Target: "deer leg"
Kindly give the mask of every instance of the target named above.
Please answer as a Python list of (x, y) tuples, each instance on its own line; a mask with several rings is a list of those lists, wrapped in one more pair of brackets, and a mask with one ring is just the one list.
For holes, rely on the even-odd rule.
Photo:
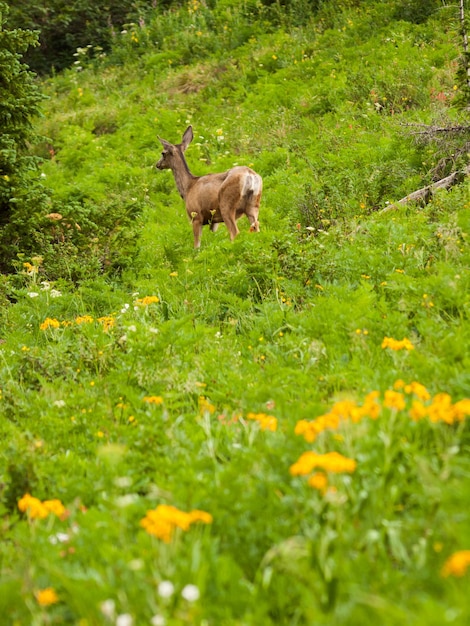
[(250, 232), (259, 232), (260, 228), (258, 219), (260, 199), (261, 199), (259, 195), (254, 202), (250, 202), (246, 209), (245, 213), (250, 223)]
[(194, 246), (195, 250), (200, 248), (202, 229), (203, 225), (201, 220), (194, 218), (192, 221), (193, 230), (194, 238)]
[(217, 222), (212, 222), (210, 226), (210, 230), (213, 232), (215, 232), (217, 229), (219, 225), (219, 223)]
[(238, 229), (234, 215), (234, 212), (229, 210), (223, 211), (221, 207), (221, 213), (225, 224), (229, 232), (231, 241), (233, 241), (239, 233), (239, 229)]

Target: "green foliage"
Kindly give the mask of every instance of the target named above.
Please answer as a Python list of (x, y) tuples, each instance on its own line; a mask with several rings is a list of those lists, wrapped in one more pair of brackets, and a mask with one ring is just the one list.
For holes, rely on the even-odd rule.
[[(407, 128), (452, 115), (457, 47), (453, 22), (442, 28), (441, 14), (418, 2), (359, 0), (330, 3), (192, 0), (147, 12), (143, 23), (127, 24), (104, 60), (83, 51), (75, 67), (39, 83), (48, 97), (36, 126), (45, 138), (30, 149), (42, 159), (40, 174), (51, 201), (33, 219), (30, 239), (17, 247), (11, 274), (0, 278), (0, 524), (0, 611), (7, 623), (228, 626), (367, 624), (430, 626), (469, 623), (468, 575), (444, 565), (455, 552), (463, 560), (470, 547), (469, 482), (469, 276), (470, 186), (465, 178), (450, 191), (440, 190), (427, 205), (381, 209), (424, 184), (443, 156), (437, 145), (410, 140)], [(240, 234), (231, 244), (225, 227), (203, 233), (201, 250), (193, 251), (191, 228), (170, 172), (155, 171), (160, 136), (177, 143), (190, 122), (196, 135), (185, 156), (195, 176), (247, 163), (264, 177), (260, 233), (250, 233), (247, 220), (239, 220)], [(163, 505), (181, 522), (168, 542), (141, 525)], [(335, 452), (343, 456), (350, 467), (297, 471), (306, 460)], [(205, 511), (211, 518), (185, 525), (190, 511)], [(37, 499), (25, 512), (25, 493)]]
[(28, 47), (36, 44), (36, 36), (32, 32), (21, 30), (8, 30), (4, 27), (5, 21), (6, 5), (1, 2), (0, 7), (0, 185), (0, 266), (4, 272), (9, 267), (11, 259), (21, 249), (26, 239), (34, 230), (41, 212), (47, 209), (47, 195), (37, 177), (37, 159), (28, 153), (27, 146), (37, 138), (32, 125), (32, 118), (38, 114), (40, 103), (44, 99), (29, 70), (21, 61), (21, 56)]

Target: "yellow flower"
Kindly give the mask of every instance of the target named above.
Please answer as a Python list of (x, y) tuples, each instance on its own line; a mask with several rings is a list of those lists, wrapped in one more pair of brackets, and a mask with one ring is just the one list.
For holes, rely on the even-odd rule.
[(277, 418), (263, 413), (247, 413), (247, 419), (253, 420), (257, 421), (260, 425), (261, 430), (269, 430), (273, 432), (277, 431)]
[(60, 518), (63, 517), (66, 511), (65, 507), (59, 499), (54, 499), (50, 500), (43, 501), (43, 505), (47, 511), (55, 515)]
[(412, 407), (409, 412), (410, 417), (415, 421), (419, 421), (427, 416), (427, 408), (423, 405), (421, 401), (413, 400)]
[(430, 395), (425, 386), (420, 383), (414, 381), (408, 385), (405, 385), (404, 388), (405, 393), (410, 394), (414, 394), (419, 400), (426, 401), (430, 399)]
[(149, 404), (152, 404), (159, 405), (163, 403), (163, 398), (160, 396), (145, 396), (143, 399), (143, 401)]
[(199, 510), (194, 510), (188, 513), (180, 510), (173, 506), (169, 505), (159, 505), (153, 510), (149, 510), (144, 518), (140, 520), (140, 525), (150, 534), (155, 536), (167, 543), (171, 541), (175, 529), (179, 528), (184, 531), (188, 531), (192, 523), (200, 522), (208, 524), (212, 523), (213, 519), (209, 513)]
[(98, 322), (102, 325), (104, 331), (106, 332), (115, 325), (115, 318), (111, 316), (105, 316), (98, 318)]
[(392, 409), (401, 410), (405, 409), (405, 400), (404, 395), (400, 393), (392, 390), (386, 390), (384, 396), (384, 406)]
[(49, 587), (44, 589), (36, 591), (35, 594), (37, 601), (40, 606), (48, 606), (57, 603), (59, 599), (58, 595), (52, 587)]
[(154, 303), (158, 303), (160, 299), (156, 296), (145, 296), (145, 297), (137, 299), (134, 303), (135, 305), (140, 306), (147, 306)]
[(46, 330), (49, 328), (58, 328), (60, 327), (60, 323), (57, 319), (51, 318), (46, 318), (42, 324), (40, 326), (40, 330)]
[(345, 457), (337, 452), (331, 452), (324, 454), (318, 454), (312, 451), (307, 451), (301, 455), (297, 462), (290, 467), (290, 472), (292, 476), (309, 474), (316, 467), (320, 468), (327, 472), (340, 473), (346, 472), (351, 473), (355, 471), (357, 464), (355, 460)]
[(409, 351), (414, 349), (414, 345), (410, 341), (409, 339), (405, 338), (402, 340), (397, 340), (390, 337), (385, 337), (381, 345), (382, 349), (389, 348), (395, 351), (399, 351), (400, 350), (405, 349)]
[(77, 325), (93, 323), (94, 319), (94, 318), (88, 315), (83, 315), (85, 316), (79, 316), (75, 318), (75, 322)]
[(206, 412), (212, 415), (215, 411), (216, 407), (212, 404), (210, 402), (207, 398), (203, 396), (199, 396), (198, 401), (199, 412), (202, 414), (206, 413)]
[(18, 502), (18, 506), (19, 510), (23, 512), (27, 512), (30, 519), (42, 519), (46, 518), (50, 513), (39, 499), (34, 497), (29, 494), (25, 494)]
[(461, 577), (465, 574), (467, 570), (470, 565), (470, 550), (463, 550), (455, 553), (448, 558), (441, 570), (441, 576), (446, 577), (450, 576)]
[(323, 473), (317, 472), (311, 476), (308, 480), (308, 485), (315, 489), (316, 489), (322, 493), (325, 493), (328, 485), (328, 480), (327, 476)]

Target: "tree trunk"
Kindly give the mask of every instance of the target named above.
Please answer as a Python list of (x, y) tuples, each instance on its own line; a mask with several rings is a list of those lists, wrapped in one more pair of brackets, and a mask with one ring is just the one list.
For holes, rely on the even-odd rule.
[(470, 165), (467, 165), (464, 169), (454, 172), (448, 176), (432, 184), (415, 191), (401, 199), (395, 203), (388, 206), (381, 210), (380, 213), (383, 213), (398, 209), (400, 205), (405, 205), (411, 202), (419, 202), (423, 204), (428, 204), (437, 189), (448, 189), (454, 185), (460, 183), (465, 176), (470, 174)]

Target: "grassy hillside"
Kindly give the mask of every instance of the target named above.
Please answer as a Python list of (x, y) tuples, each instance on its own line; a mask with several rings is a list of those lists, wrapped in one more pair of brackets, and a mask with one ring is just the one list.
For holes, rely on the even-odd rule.
[[(457, 65), (460, 48), (456, 7), (415, 2), (350, 2), (273, 4), (220, 0), (212, 6), (193, 0), (180, 8), (148, 15), (140, 23), (125, 26), (111, 53), (97, 60), (84, 41), (73, 68), (43, 82), (48, 99), (39, 127), (46, 140), (34, 150), (45, 158), (40, 176), (51, 191), (51, 214), (43, 216), (53, 237), (35, 256), (18, 258), (18, 274), (2, 278), (2, 333), (0, 350), (1, 468), (0, 614), (8, 616), (8, 624), (140, 625), (416, 625), (469, 624), (467, 594), (470, 559), (469, 466), (470, 363), (469, 180), (435, 195), (427, 205), (381, 210), (410, 192), (462, 166), (459, 138), (417, 142), (417, 125), (459, 123)], [(214, 234), (205, 228), (200, 252), (193, 251), (192, 230), (171, 174), (153, 168), (162, 150), (157, 135), (177, 144), (189, 123), (196, 135), (185, 156), (197, 176), (246, 163), (262, 175), (261, 233), (250, 233), (246, 219), (234, 244), (223, 226)]]

